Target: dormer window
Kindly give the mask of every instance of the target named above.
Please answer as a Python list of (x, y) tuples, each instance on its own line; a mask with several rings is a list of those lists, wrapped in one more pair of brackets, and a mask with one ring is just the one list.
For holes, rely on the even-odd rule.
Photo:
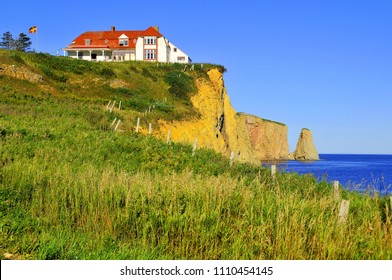
[(119, 37), (118, 38), (118, 45), (121, 47), (128, 47), (129, 45), (129, 39), (127, 35), (123, 34)]
[(85, 39), (85, 45), (90, 45), (91, 43), (91, 39)]
[(156, 36), (147, 36), (145, 37), (144, 38), (144, 44), (149, 45), (155, 45), (156, 43)]
[(129, 40), (127, 39), (120, 39), (119, 42), (119, 46), (128, 46), (129, 44)]

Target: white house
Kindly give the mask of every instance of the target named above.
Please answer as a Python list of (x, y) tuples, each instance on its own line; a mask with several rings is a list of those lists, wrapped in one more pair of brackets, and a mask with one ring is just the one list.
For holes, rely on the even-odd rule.
[(85, 32), (76, 38), (70, 45), (63, 49), (67, 53), (69, 57), (86, 60), (97, 61), (142, 61), (165, 62), (192, 63), (190, 57), (178, 48), (160, 33), (158, 27), (149, 27), (147, 30), (137, 31), (128, 30), (118, 31), (113, 26), (110, 31), (89, 31)]

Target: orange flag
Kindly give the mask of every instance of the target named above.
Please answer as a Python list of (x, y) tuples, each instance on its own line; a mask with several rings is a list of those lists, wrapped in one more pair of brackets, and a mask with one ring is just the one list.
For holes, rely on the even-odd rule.
[(29, 28), (29, 33), (36, 33), (37, 31), (37, 26), (34, 26)]

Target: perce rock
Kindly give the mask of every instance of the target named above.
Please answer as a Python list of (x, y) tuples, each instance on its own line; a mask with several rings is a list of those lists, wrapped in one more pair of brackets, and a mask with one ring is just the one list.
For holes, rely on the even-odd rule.
[(319, 160), (319, 155), (314, 144), (312, 134), (310, 130), (305, 128), (301, 131), (296, 148), (293, 154), (293, 158), (296, 160)]

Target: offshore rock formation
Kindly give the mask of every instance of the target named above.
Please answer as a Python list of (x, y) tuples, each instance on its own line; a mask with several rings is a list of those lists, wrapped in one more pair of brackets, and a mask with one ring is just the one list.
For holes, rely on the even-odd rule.
[(268, 160), (287, 159), (289, 151), (287, 137), (287, 126), (283, 124), (262, 119), (255, 116), (244, 114), (237, 114), (232, 106), (226, 91), (223, 80), (222, 73), (215, 69), (208, 71), (209, 80), (201, 79), (197, 80), (197, 87), (198, 91), (191, 99), (194, 106), (200, 113), (200, 117), (192, 120), (172, 122), (164, 121), (160, 121), (159, 126), (161, 138), (165, 139), (169, 129), (171, 133), (171, 139), (174, 141), (193, 143), (197, 137), (199, 147), (211, 148), (228, 156), (233, 152), (237, 161), (246, 162), (260, 163), (260, 160)]
[(305, 128), (303, 128), (300, 134), (295, 151), (292, 155), (293, 159), (298, 160), (319, 160), (319, 155), (314, 144), (312, 134), (310, 130)]

